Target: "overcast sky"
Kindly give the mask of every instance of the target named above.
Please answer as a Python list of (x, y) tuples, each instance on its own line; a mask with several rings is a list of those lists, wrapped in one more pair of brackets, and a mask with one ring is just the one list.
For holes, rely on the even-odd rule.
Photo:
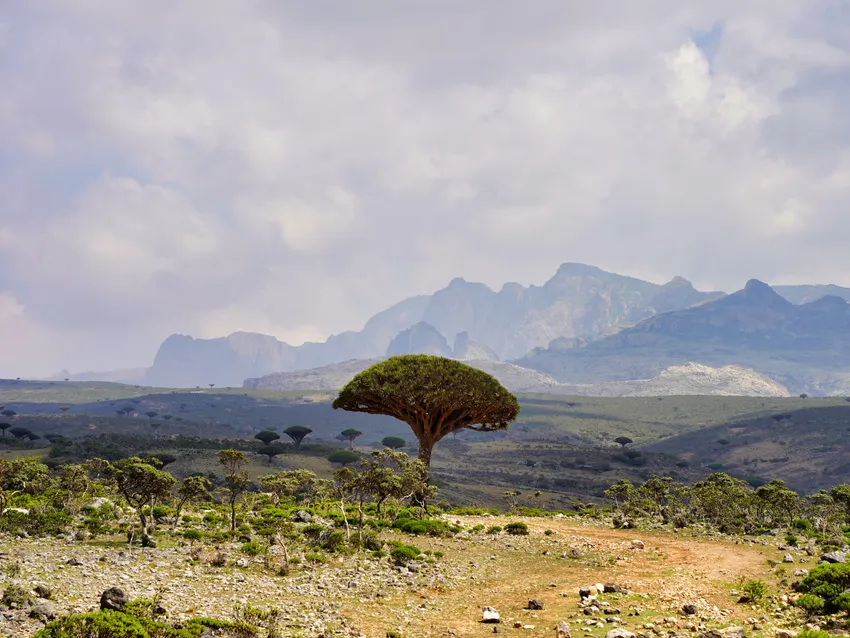
[(753, 276), (774, 283), (850, 283), (850, 3), (842, 0), (600, 0), (360, 0), (30, 0), (0, 2), (0, 376), (29, 376), (150, 364), (158, 344), (172, 331), (210, 338), (240, 329), (270, 333), (293, 344), (361, 326), (370, 315), (407, 296), (435, 291), (457, 275), (499, 288), (504, 281), (542, 284), (563, 261), (578, 261), (661, 282), (680, 274), (701, 287), (733, 291)]

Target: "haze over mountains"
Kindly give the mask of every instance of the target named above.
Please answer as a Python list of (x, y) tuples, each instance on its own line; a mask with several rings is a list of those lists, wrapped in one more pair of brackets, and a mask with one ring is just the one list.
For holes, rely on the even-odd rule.
[[(743, 366), (765, 374), (796, 392), (842, 392), (849, 367), (850, 289), (833, 286), (770, 286), (753, 280), (742, 290), (732, 294), (696, 290), (687, 280), (678, 277), (662, 285), (604, 271), (589, 265), (566, 263), (542, 286), (507, 283), (499, 291), (458, 278), (433, 294), (408, 298), (373, 316), (362, 329), (332, 336), (324, 342), (291, 346), (271, 336), (240, 332), (216, 339), (200, 339), (174, 334), (161, 345), (152, 365), (140, 380), (137, 369), (127, 381), (163, 387), (191, 387), (200, 385), (241, 386), (246, 379), (332, 366), (322, 373), (311, 373), (318, 389), (362, 366), (360, 362), (334, 371), (334, 364), (351, 361), (366, 362), (395, 354), (428, 353), (472, 361), (479, 367), (509, 360), (533, 374), (517, 379), (517, 366), (511, 367), (516, 384), (523, 387), (574, 386), (654, 378), (667, 368), (694, 362), (711, 366)], [(303, 374), (298, 383), (308, 383)]]

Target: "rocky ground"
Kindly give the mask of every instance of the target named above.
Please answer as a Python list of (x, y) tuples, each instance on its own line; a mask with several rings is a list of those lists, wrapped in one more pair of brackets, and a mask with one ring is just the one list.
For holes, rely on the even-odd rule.
[[(130, 548), (116, 541), (75, 542), (53, 539), (0, 539), (0, 569), (6, 584), (21, 584), (31, 601), (2, 609), (0, 632), (12, 636), (29, 636), (52, 615), (96, 609), (103, 590), (118, 586), (132, 598), (161, 596), (161, 604), (173, 620), (199, 616), (229, 617), (239, 604), (282, 609), (282, 636), (363, 636), (383, 638), (392, 630), (407, 638), (427, 636), (485, 636), (495, 632), (528, 636), (553, 636), (560, 625), (561, 635), (629, 638), (629, 632), (650, 636), (674, 634), (698, 636), (713, 628), (742, 627), (747, 634), (773, 636), (778, 628), (799, 626), (800, 620), (780, 597), (777, 582), (814, 560), (802, 551), (778, 547), (778, 543), (718, 541), (667, 534), (651, 534), (591, 527), (566, 519), (525, 519), (531, 529), (530, 536), (464, 534), (448, 539), (403, 538), (405, 542), (445, 554), (432, 564), (422, 560), (410, 570), (364, 555), (330, 558), (326, 565), (301, 565), (285, 577), (265, 567), (262, 557), (246, 558), (235, 545), (223, 548), (224, 566), (212, 564), (220, 551), (212, 548), (193, 553), (190, 547), (162, 543), (156, 548)], [(739, 581), (750, 578), (764, 579), (778, 595), (763, 607), (737, 604)], [(464, 526), (506, 524), (505, 518), (463, 518)], [(499, 623), (482, 623), (486, 606), (498, 615)], [(721, 638), (735, 638), (741, 630), (734, 630)]]

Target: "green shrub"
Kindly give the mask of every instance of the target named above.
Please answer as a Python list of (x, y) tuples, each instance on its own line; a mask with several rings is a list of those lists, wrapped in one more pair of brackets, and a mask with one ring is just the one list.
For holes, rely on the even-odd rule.
[(796, 605), (811, 616), (813, 616), (823, 612), (825, 608), (825, 601), (817, 595), (807, 594), (797, 600)]
[(301, 533), (307, 538), (314, 541), (318, 539), (320, 534), (326, 530), (324, 526), (316, 524), (308, 524), (301, 529)]
[(528, 527), (525, 523), (521, 522), (513, 522), (506, 525), (505, 528), (506, 533), (513, 535), (528, 535), (529, 531)]
[(472, 533), (479, 533), (485, 529), (485, 526), (482, 524), (477, 524), (471, 528), (470, 531)]
[(806, 531), (810, 529), (811, 525), (810, 521), (803, 519), (795, 519), (792, 524), (793, 528), (799, 531)]
[(200, 530), (191, 529), (183, 532), (183, 538), (187, 540), (192, 544), (203, 539), (204, 535)]
[(760, 602), (765, 596), (768, 590), (767, 586), (762, 580), (749, 580), (742, 589), (749, 599), (755, 602)]
[(798, 543), (798, 537), (795, 535), (790, 533), (785, 535), (785, 540), (788, 545), (792, 547), (796, 547)]
[(256, 556), (262, 553), (264, 549), (263, 545), (259, 541), (253, 540), (243, 544), (240, 549), (241, 552), (247, 555), (252, 556)]
[[(850, 564), (843, 564), (824, 564), (816, 566), (797, 586), (798, 590), (822, 601), (822, 610), (831, 613), (839, 610), (840, 606), (845, 606), (849, 602), (844, 598), (839, 599), (843, 592), (850, 588)], [(811, 600), (804, 604), (816, 605), (816, 601)], [(811, 614), (818, 613), (812, 610)], [(804, 596), (801, 600), (809, 597)]]
[(487, 534), (498, 534), (502, 532), (502, 527), (497, 525), (493, 525), (495, 526), (490, 526), (486, 531)]
[(198, 638), (210, 629), (219, 632), (218, 635), (234, 638), (247, 638), (259, 635), (256, 628), (246, 623), (200, 618), (190, 620), (181, 628), (170, 627), (166, 624), (116, 611), (105, 610), (89, 613), (72, 615), (53, 621), (35, 634), (33, 638)]
[(163, 518), (168, 516), (173, 512), (168, 506), (158, 505), (153, 508), (152, 512), (152, 516), (156, 518)]
[(390, 553), (391, 558), (397, 565), (401, 565), (403, 566), (415, 561), (421, 552), (416, 546), (401, 545), (392, 549)]
[(554, 533), (554, 531), (550, 529), (546, 529), (545, 531), (544, 529), (544, 535), (549, 536), (553, 535)]
[(29, 592), (21, 586), (10, 582), (3, 591), (2, 600), (3, 604), (10, 606), (14, 604), (18, 607), (23, 607), (27, 602), (29, 598)]
[(822, 630), (802, 630), (797, 634), (797, 638), (834, 638), (834, 636), (826, 631)]
[(344, 531), (340, 530), (332, 530), (322, 538), (320, 546), (327, 551), (333, 552), (338, 551), (346, 546), (346, 535)]
[(305, 555), (305, 561), (312, 563), (326, 563), (326, 558), (322, 554), (313, 552), (315, 553), (309, 553)]
[(447, 537), (459, 532), (460, 528), (445, 521), (432, 519), (426, 519), (400, 518), (391, 524), (393, 528), (412, 535), (428, 535), (438, 537)]

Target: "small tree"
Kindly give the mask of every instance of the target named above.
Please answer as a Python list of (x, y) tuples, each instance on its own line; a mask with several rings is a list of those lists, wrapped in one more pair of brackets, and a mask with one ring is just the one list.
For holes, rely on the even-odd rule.
[(620, 436), (613, 440), (617, 443), (623, 447), (624, 447), (634, 442), (633, 441), (633, 440), (628, 437), (624, 436)]
[(175, 462), (178, 458), (174, 455), (169, 453), (160, 453), (155, 455), (155, 459), (159, 461), (160, 468), (163, 468)]
[(262, 447), (258, 450), (258, 454), (268, 456), (268, 464), (271, 465), (273, 458), (281, 454), (285, 453), (286, 448), (283, 444), (279, 443), (272, 443)]
[(21, 440), (29, 437), (32, 433), (28, 428), (20, 427), (12, 427), (9, 431), (16, 439)]
[(349, 449), (353, 451), (354, 440), (363, 434), (363, 433), (353, 428), (348, 428), (340, 433), (344, 439), (349, 441)]
[(154, 411), (148, 411), (143, 414), (148, 417), (151, 422), (154, 417), (158, 416), (158, 412)]
[(343, 467), (349, 464), (357, 461), (362, 458), (359, 454), (349, 450), (336, 450), (328, 455), (327, 460), (333, 463), (339, 463)]
[(313, 432), (312, 428), (297, 425), (286, 428), (283, 432), (293, 440), (295, 448), (299, 448), (301, 443), (306, 436)]
[(155, 500), (167, 498), (176, 481), (170, 473), (158, 469), (136, 456), (118, 461), (107, 468), (107, 474), (113, 481), (118, 491), (131, 507), (135, 508), (139, 517), (142, 535), (146, 537), (148, 520), (145, 511), (146, 507), (151, 507)]
[(187, 503), (194, 503), (209, 500), (210, 496), (209, 491), (213, 486), (207, 477), (195, 475), (184, 478), (177, 491), (177, 501), (174, 525), (175, 529), (180, 519), (180, 515), (183, 508)]
[(0, 414), (1, 415), (5, 417), (10, 419), (16, 416), (17, 414), (18, 413), (13, 410), (9, 409), (4, 409)]
[(267, 430), (263, 430), (255, 435), (254, 438), (260, 441), (266, 445), (268, 445), (272, 442), (280, 439), (280, 435), (274, 432)]
[(382, 445), (393, 450), (404, 448), (406, 446), (406, 442), (403, 438), (392, 436), (387, 436), (382, 441)]
[(63, 414), (68, 412), (70, 410), (70, 406), (60, 406), (59, 409)]
[(11, 423), (6, 422), (2, 422), (1, 424), (0, 422), (0, 430), (2, 430), (2, 436), (5, 437), (6, 435), (6, 431), (10, 428), (12, 427)]
[[(66, 439), (66, 437), (60, 434), (54, 433), (50, 433), (43, 436), (45, 439), (52, 444), (57, 443)], [(2, 425), (0, 423), (0, 428)]]
[(227, 473), (225, 477), (227, 492), (227, 498), (231, 513), (231, 531), (236, 531), (236, 505), (240, 497), (246, 490), (249, 484), (248, 477), (244, 470), (249, 461), (248, 457), (241, 451), (230, 449), (219, 450), (218, 457), (219, 463), (222, 465)]
[(298, 469), (279, 472), (261, 477), (260, 481), (264, 490), (271, 493), (273, 502), (278, 503), (280, 499), (293, 496), (296, 492), (309, 491), (317, 484), (317, 478), (315, 473), (309, 470), (303, 469)]

